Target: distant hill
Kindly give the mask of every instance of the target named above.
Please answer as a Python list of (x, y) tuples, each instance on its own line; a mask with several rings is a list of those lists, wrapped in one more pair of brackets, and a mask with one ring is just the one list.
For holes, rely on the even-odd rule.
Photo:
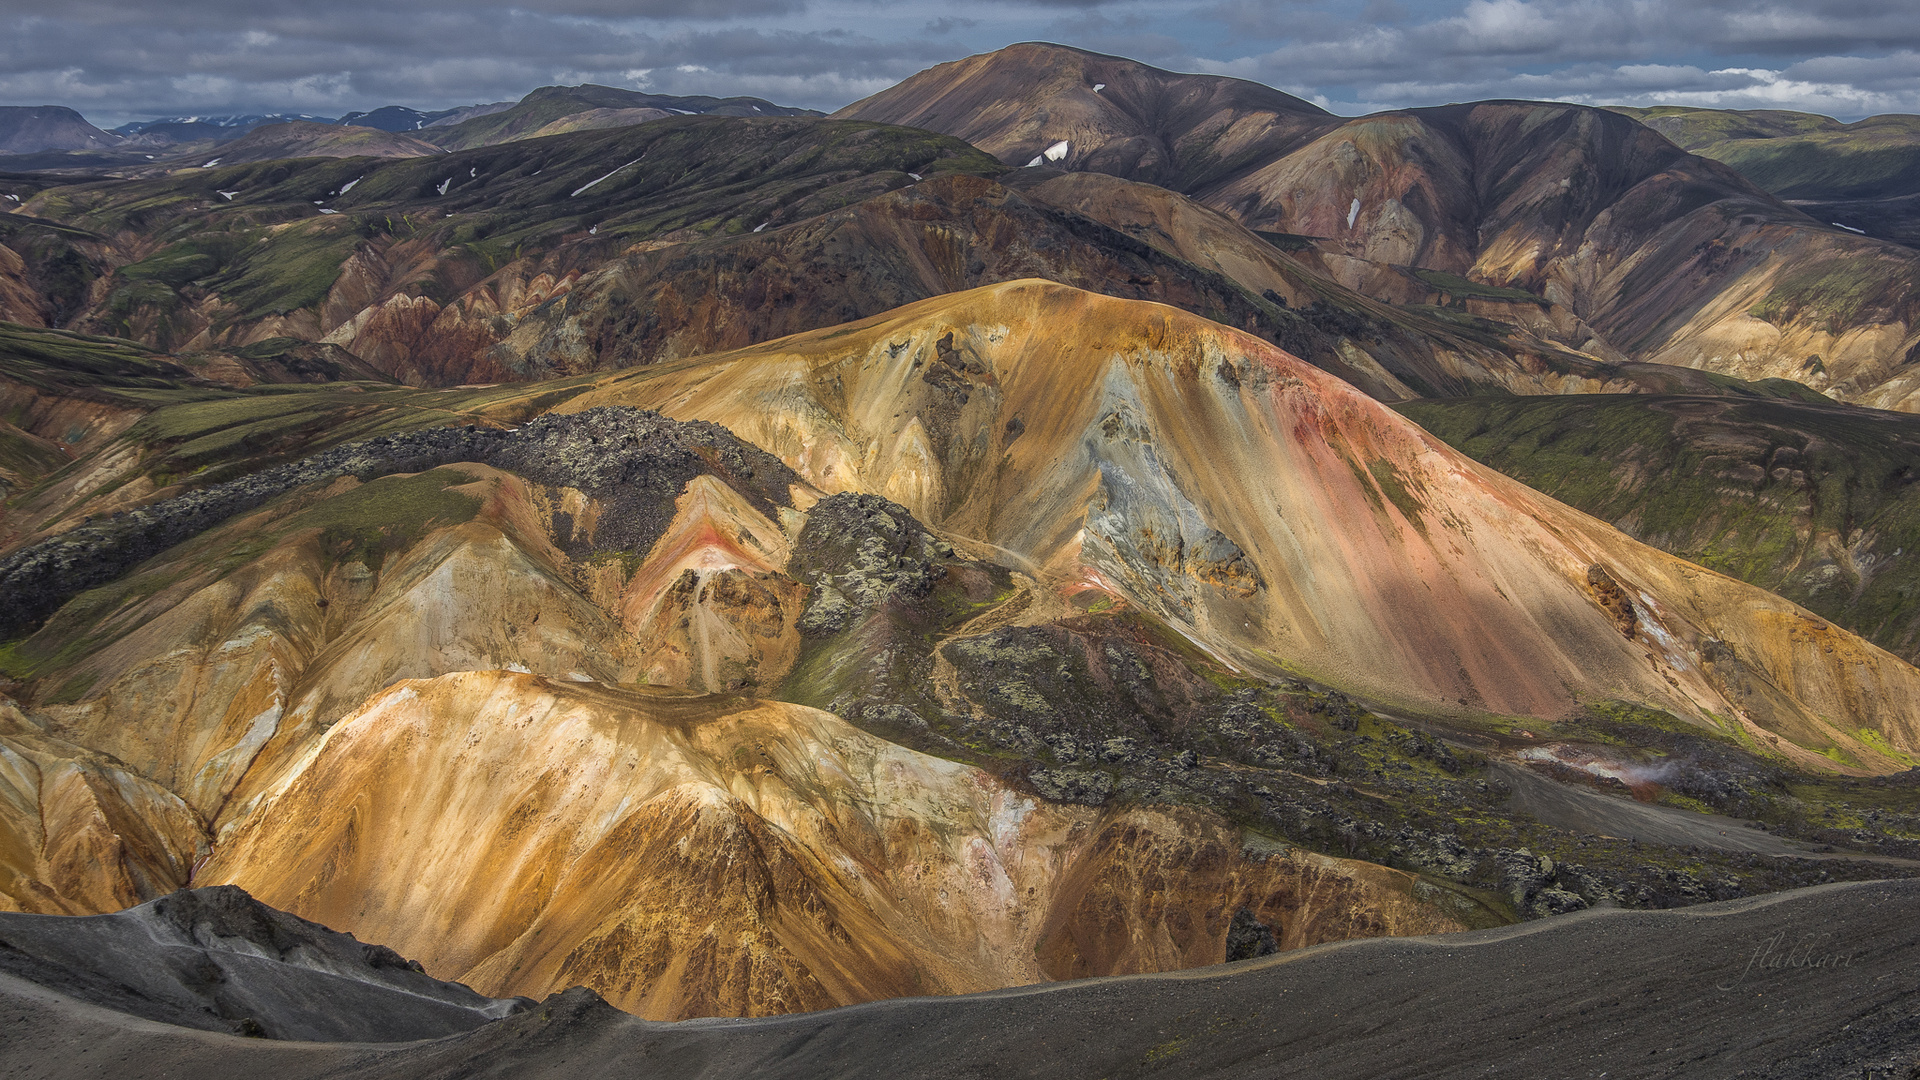
[(473, 105), (453, 110), (448, 114), (429, 122), (426, 126), (430, 128), (447, 127), (472, 119), (505, 111), (516, 105), (515, 101), (503, 101)]
[(1689, 151), (1724, 162), (1766, 190), (1786, 199), (1855, 199), (1920, 194), (1920, 115), (1873, 116), (1850, 124), (1815, 114), (1770, 110), (1741, 112), (1675, 107), (1644, 109), (1617, 107), (1611, 110), (1637, 119)]
[(592, 84), (577, 86), (553, 86), (536, 89), (511, 107), (446, 126), (423, 130), (422, 137), (453, 150), (485, 146), (548, 133), (544, 129), (563, 118), (597, 110), (655, 109), (670, 114), (736, 116), (745, 117), (820, 116), (818, 111), (781, 106), (758, 98), (658, 95)]
[(577, 131), (610, 129), (663, 119), (677, 114), (662, 109), (648, 108), (601, 108), (564, 116), (545, 125), (526, 137), (540, 137)]
[(1619, 107), (1611, 110), (1636, 118), (1688, 151), (1726, 163), (1755, 184), (1803, 209), (1818, 220), (1920, 248), (1920, 116), (1895, 114), (1870, 117), (1850, 124), (1816, 114), (1770, 110), (1729, 111), (1675, 107), (1640, 109)]
[(80, 114), (69, 108), (49, 105), (29, 107), (0, 107), (0, 154), (33, 154), (47, 151), (104, 150), (117, 147), (123, 140), (88, 123)]
[(220, 148), (218, 162), (227, 165), (306, 157), (355, 157), (406, 158), (430, 156), (442, 153), (437, 147), (407, 136), (365, 127), (349, 127), (307, 122), (294, 122), (259, 127)]
[(340, 125), (366, 127), (391, 132), (407, 132), (420, 129), (463, 110), (453, 109), (425, 112), (407, 107), (390, 105), (369, 111), (348, 113), (334, 122)]
[(268, 113), (249, 114), (172, 116), (127, 123), (113, 129), (111, 133), (127, 138), (129, 147), (161, 148), (204, 141), (223, 142), (238, 138), (259, 126), (299, 121), (321, 123), (333, 123), (333, 118), (308, 114)]

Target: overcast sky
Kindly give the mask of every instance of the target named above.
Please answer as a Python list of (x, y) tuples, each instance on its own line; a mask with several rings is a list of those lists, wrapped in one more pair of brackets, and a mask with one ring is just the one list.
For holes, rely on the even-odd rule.
[(1345, 114), (1492, 97), (1520, 97), (1598, 103), (1801, 109), (1852, 119), (1880, 112), (1920, 112), (1920, 0), (1038, 0), (956, 3), (930, 0), (360, 0), (0, 0), (0, 105), (71, 105), (102, 126), (164, 114), (273, 110), (329, 114), (399, 103), (425, 109), (518, 98), (535, 86), (589, 81), (666, 93), (750, 94), (830, 111), (939, 62), (1025, 40), (1053, 40), (1180, 70), (1224, 73), (1265, 82)]

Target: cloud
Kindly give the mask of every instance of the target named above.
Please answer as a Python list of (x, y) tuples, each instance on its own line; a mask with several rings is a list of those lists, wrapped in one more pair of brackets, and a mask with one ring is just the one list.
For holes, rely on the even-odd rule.
[(1678, 104), (1723, 108), (1789, 108), (1856, 117), (1876, 112), (1920, 110), (1920, 24), (1907, 0), (1813, 0), (1792, 6), (1744, 0), (1475, 0), (1394, 22), (1331, 18), (1339, 12), (1317, 9), (1305, 15), (1286, 6), (1232, 2), (1209, 9), (1244, 38), (1271, 38), (1276, 47), (1230, 59), (1191, 57), (1196, 68), (1273, 83), (1283, 88), (1308, 87), (1337, 103), (1407, 106), (1494, 97), (1527, 97), (1601, 104)]
[(340, 0), (323, 9), (301, 0), (0, 0), (0, 104), (73, 104), (101, 123), (177, 111), (294, 110), (329, 114), (396, 103), (426, 108), (517, 98), (540, 84), (591, 81), (676, 93), (750, 94), (830, 110), (931, 65), (1020, 40), (1048, 39), (1170, 67), (1254, 78), (1343, 112), (1489, 97), (1538, 97), (1585, 102), (1811, 109), (1850, 118), (1880, 111), (1920, 111), (1920, 23), (1909, 0), (1177, 0), (976, 0), (959, 15), (951, 4), (914, 0), (430, 0), (410, 5)]

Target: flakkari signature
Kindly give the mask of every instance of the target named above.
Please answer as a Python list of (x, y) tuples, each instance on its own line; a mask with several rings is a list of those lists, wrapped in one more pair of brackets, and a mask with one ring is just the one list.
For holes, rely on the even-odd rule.
[(1753, 973), (1784, 970), (1823, 970), (1849, 967), (1865, 950), (1853, 948), (1822, 951), (1820, 939), (1831, 935), (1809, 933), (1785, 948), (1781, 947), (1787, 936), (1783, 931), (1767, 939), (1756, 946), (1740, 975), (1731, 982), (1718, 984), (1717, 989), (1730, 990), (1741, 984)]

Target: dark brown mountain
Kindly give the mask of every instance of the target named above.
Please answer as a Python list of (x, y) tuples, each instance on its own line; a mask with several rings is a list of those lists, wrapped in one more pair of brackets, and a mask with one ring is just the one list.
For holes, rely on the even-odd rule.
[[(1055, 46), (1026, 44), (932, 69), (836, 115), (914, 123), (971, 140), (1013, 162), (1065, 140), (1059, 167), (1150, 180), (1194, 197), (1257, 230), (1295, 238), (1301, 260), (1333, 280), (1383, 300), (1447, 304), (1529, 329), (1598, 356), (1700, 367), (1747, 379), (1785, 376), (1849, 401), (1905, 410), (1920, 404), (1904, 366), (1920, 342), (1920, 255), (1804, 216), (1720, 163), (1694, 156), (1628, 117), (1603, 110), (1548, 103), (1492, 102), (1385, 113), (1346, 121), (1233, 79), (1172, 73)], [(1124, 108), (1107, 94), (1124, 87), (1152, 88), (1166, 106)], [(1158, 155), (1119, 147), (1172, 147)]]
[[(1047, 43), (1024, 43), (930, 68), (889, 89), (841, 109), (833, 115), (921, 127), (960, 137), (1014, 166), (1037, 160), (1141, 180), (1191, 194), (1285, 153), (1340, 120), (1313, 104), (1258, 83), (1212, 76), (1176, 74), (1125, 59)], [(1049, 149), (1065, 142), (1064, 152), (1048, 158)]]
[[(523, 379), (646, 363), (755, 343), (984, 284), (1037, 276), (1126, 298), (1159, 300), (1256, 333), (1390, 401), (1491, 387), (1526, 392), (1633, 387), (1614, 370), (1540, 337), (1461, 312), (1378, 303), (1311, 272), (1273, 241), (1167, 189), (1091, 173), (1007, 170), (961, 142), (910, 129), (847, 121), (684, 117), (608, 133), (581, 132), (417, 161), (215, 166), (147, 180), (42, 191), (31, 210), (68, 224), (21, 225), (40, 265), (87, 250), (85, 282), (110, 276), (104, 287), (65, 288), (84, 307), (16, 304), (46, 322), (137, 338), (166, 349), (235, 351), (265, 338), (326, 339), (400, 379), (441, 385)], [(48, 273), (23, 274), (25, 294)]]

